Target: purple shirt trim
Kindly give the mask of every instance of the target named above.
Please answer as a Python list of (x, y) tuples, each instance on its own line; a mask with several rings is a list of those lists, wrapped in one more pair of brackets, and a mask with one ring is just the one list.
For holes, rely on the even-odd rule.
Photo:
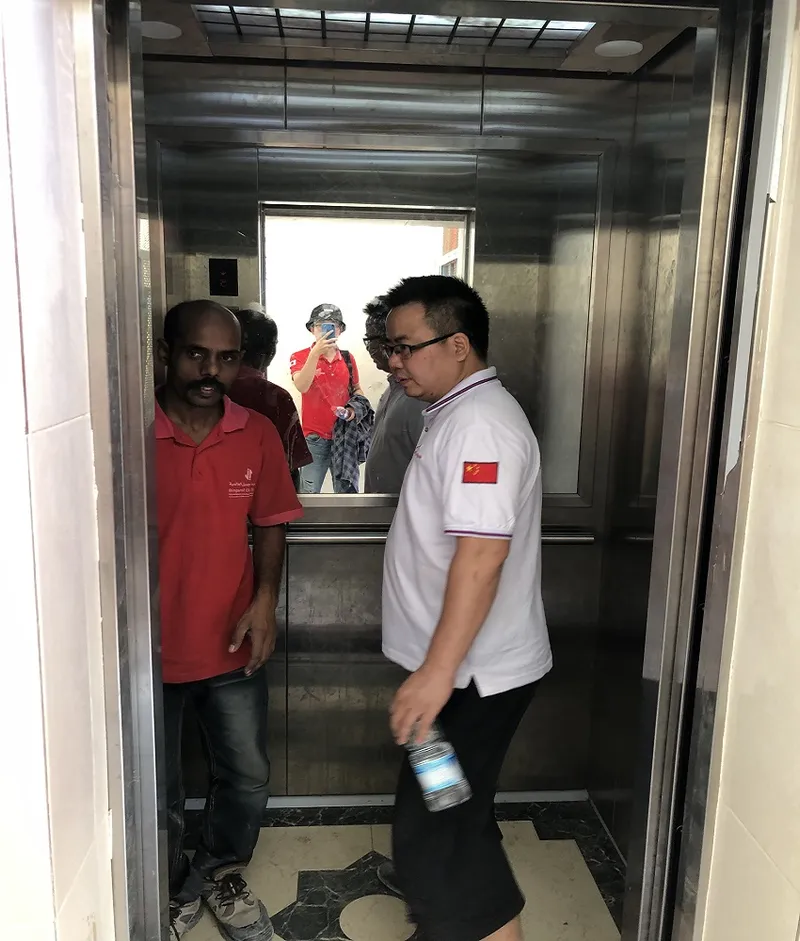
[(480, 531), (444, 529), (445, 534), (457, 536), (480, 536), (490, 538), (511, 539), (514, 533), (503, 533)]
[(499, 381), (498, 376), (490, 376), (477, 381), (457, 391), (446, 396), (437, 402), (433, 404), (424, 410), (424, 414), (428, 414), (435, 411), (451, 402), (462, 395), (481, 385), (491, 382)]

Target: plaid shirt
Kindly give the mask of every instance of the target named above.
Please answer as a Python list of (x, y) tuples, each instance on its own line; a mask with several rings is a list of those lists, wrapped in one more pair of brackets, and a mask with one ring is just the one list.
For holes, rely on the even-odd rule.
[(333, 431), (332, 462), (332, 477), (350, 483), (355, 493), (359, 490), (359, 465), (366, 461), (369, 451), (374, 420), (374, 412), (368, 400), (362, 395), (354, 394), (346, 405), (355, 411), (355, 418), (351, 421), (337, 419)]

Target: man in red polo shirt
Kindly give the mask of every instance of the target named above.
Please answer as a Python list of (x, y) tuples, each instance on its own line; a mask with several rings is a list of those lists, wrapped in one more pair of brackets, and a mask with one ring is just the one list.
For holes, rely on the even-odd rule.
[[(158, 390), (155, 420), (164, 710), (167, 783), (171, 937), (178, 940), (201, 919), (203, 900), (216, 918), (221, 934), (230, 941), (269, 941), (274, 934), (266, 908), (250, 890), (241, 874), (254, 852), (268, 795), (269, 764), (266, 747), (267, 687), (263, 665), (273, 650), (276, 636), (275, 616), (285, 544), (284, 524), (302, 515), (277, 430), (267, 418), (233, 403), (226, 394), (239, 371), (241, 338), (238, 320), (229, 310), (209, 301), (189, 301), (169, 310), (157, 354), (167, 370), (166, 384)], [(183, 852), (184, 816), (181, 759), (181, 732), (185, 705), (191, 701), (201, 728), (209, 762), (210, 788), (200, 842), (191, 863)], [(248, 547), (248, 520), (253, 526), (253, 553)]]
[(274, 320), (261, 311), (249, 308), (235, 313), (242, 329), (242, 360), (239, 373), (229, 392), (230, 398), (238, 404), (258, 412), (271, 420), (279, 432), (295, 486), (299, 487), (299, 474), (302, 467), (313, 461), (303, 434), (298, 413), (291, 395), (283, 388), (269, 381), (266, 372), (275, 355), (278, 341), (278, 329)]
[(350, 352), (340, 352), (336, 341), (346, 328), (341, 310), (333, 304), (322, 304), (315, 307), (306, 326), (316, 340), (311, 347), (294, 353), (289, 362), (294, 384), (302, 396), (301, 417), (302, 429), (314, 462), (302, 467), (300, 474), (300, 492), (306, 494), (320, 493), (326, 474), (331, 471), (334, 493), (351, 492), (350, 486), (334, 476), (332, 471), (333, 429), (338, 416), (352, 421), (356, 413), (346, 405), (354, 394), (361, 394), (357, 365)]

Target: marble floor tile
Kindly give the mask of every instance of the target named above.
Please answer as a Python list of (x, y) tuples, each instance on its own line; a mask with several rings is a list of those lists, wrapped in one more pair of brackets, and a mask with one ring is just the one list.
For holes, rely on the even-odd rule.
[(342, 807), (281, 808), (275, 809), (268, 808), (265, 813), (262, 826), (267, 827), (367, 825), (376, 824), (390, 824), (393, 816), (393, 805), (366, 805), (364, 806)]
[[(249, 884), (266, 905), (272, 915), (289, 907), (297, 898), (299, 874), (304, 871), (331, 870), (343, 870), (368, 855), (372, 849), (371, 827), (367, 826), (311, 827), (294, 826), (285, 828), (267, 828), (263, 830), (253, 859), (245, 874)], [(187, 941), (220, 941), (220, 935), (212, 918), (207, 912), (202, 921), (191, 933)], [(302, 916), (310, 931), (314, 916), (327, 918), (327, 912), (309, 911)], [(318, 930), (316, 934), (308, 934), (308, 941), (321, 937)], [(279, 935), (275, 941), (285, 941)], [(335, 925), (338, 930), (338, 914)]]
[[(344, 931), (342, 918), (345, 912), (352, 914), (351, 907), (355, 902), (369, 898), (373, 900), (370, 906), (356, 906), (354, 924), (361, 925), (368, 913), (370, 922), (375, 922), (380, 911), (392, 913), (383, 933), (373, 937), (368, 941), (394, 941), (402, 933), (401, 941), (414, 936), (413, 926), (407, 926), (410, 930), (401, 929), (405, 916), (405, 905), (389, 893), (377, 878), (377, 868), (387, 857), (371, 851), (345, 869), (301, 871), (297, 883), (297, 900), (272, 916), (277, 935), (284, 941), (360, 941)], [(379, 896), (386, 896), (386, 902), (376, 901)]]
[(514, 821), (500, 822), (499, 824), (503, 837), (503, 844), (507, 854), (511, 855), (511, 851), (519, 846), (526, 847), (532, 844), (539, 842), (540, 838), (531, 821)]
[[(341, 809), (328, 808), (326, 813), (283, 813), (283, 825), (275, 820), (263, 830), (255, 856), (245, 876), (267, 905), (276, 927), (276, 941), (420, 941), (406, 920), (404, 903), (390, 894), (375, 877), (378, 864), (391, 855), (391, 829), (385, 808), (358, 809), (359, 813), (341, 814)], [(571, 804), (503, 805), (498, 811), (505, 847), (527, 901), (523, 922), (527, 941), (617, 941), (625, 869), (588, 801)], [(208, 914), (191, 935), (191, 941), (217, 941), (220, 935)], [(327, 826), (322, 821), (329, 818), (339, 825)]]
[(391, 858), (392, 851), (391, 848), (391, 825), (376, 825), (371, 828), (372, 834), (372, 849), (376, 852), (384, 856)]
[[(500, 822), (500, 827), (504, 837), (504, 843), (507, 852), (519, 841), (525, 843), (529, 841), (538, 842), (539, 838), (531, 822), (527, 821)], [(372, 846), (373, 850), (387, 857), (391, 857), (391, 825), (376, 825), (372, 828)]]
[(522, 918), (525, 937), (537, 941), (619, 941), (620, 933), (577, 845), (571, 840), (547, 841), (536, 842), (519, 839), (507, 844), (507, 851), (518, 882), (526, 898), (526, 904)]
[(414, 926), (408, 922), (404, 903), (399, 899), (383, 895), (370, 895), (356, 900), (345, 907), (340, 916), (340, 925), (345, 936), (350, 941), (408, 941), (414, 933)]
[(263, 831), (253, 860), (248, 871), (248, 878), (264, 899), (271, 913), (279, 912), (297, 899), (298, 873), (306, 871), (343, 870), (369, 853), (372, 848), (371, 828), (367, 826), (348, 826), (344, 827), (293, 827), (284, 829), (270, 828)]

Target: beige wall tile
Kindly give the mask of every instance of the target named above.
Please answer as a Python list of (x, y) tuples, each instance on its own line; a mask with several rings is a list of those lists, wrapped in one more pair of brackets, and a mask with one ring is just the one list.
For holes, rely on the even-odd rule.
[(95, 747), (93, 735), (91, 692), (97, 681), (90, 668), (99, 661), (91, 648), (100, 641), (97, 553), (91, 435), (88, 418), (82, 418), (30, 435), (29, 444), (37, 587), (42, 651), (48, 771), (56, 908), (61, 907), (79, 868), (96, 838)]
[(713, 876), (708, 901), (705, 929), (703, 935), (704, 941), (795, 941), (800, 911), (800, 896), (784, 877), (738, 819), (727, 809), (723, 809), (718, 822), (712, 869)]
[[(13, 756), (13, 764), (19, 773), (0, 773), (0, 846), (15, 848), (0, 867), (0, 902), (3, 912), (2, 936), (50, 941), (53, 937), (52, 871), (51, 867), (40, 656), (34, 571), (27, 440), (22, 434), (4, 440), (3, 452), (4, 484), (0, 506), (4, 537), (0, 542), (0, 571), (12, 590), (3, 592), (3, 617), (7, 628), (4, 646), (8, 666), (4, 680), (0, 685), (0, 714), (11, 720), (3, 723), (3, 748), (5, 757)], [(18, 904), (26, 898), (32, 884), (37, 887), (37, 905)]]
[[(800, 192), (800, 82), (796, 74), (790, 85), (786, 134), (786, 159), (779, 195), (778, 217), (772, 220), (780, 235), (772, 262), (774, 266), (770, 296), (769, 333), (764, 386), (761, 409), (765, 418), (800, 427), (800, 373), (797, 356), (800, 345), (800, 318), (797, 314), (797, 299), (800, 294), (800, 266), (797, 262), (800, 249), (800, 215), (797, 204)], [(794, 42), (795, 58), (800, 58), (800, 34), (796, 34)]]
[(721, 752), (717, 817), (706, 826), (707, 896), (703, 913), (702, 941), (797, 940), (800, 907), (800, 759), (795, 745), (800, 718), (800, 634), (797, 629), (800, 594), (800, 374), (797, 362), (800, 334), (796, 297), (800, 288), (800, 222), (797, 211), (800, 174), (800, 32), (794, 32), (794, 68), (787, 96), (788, 107), (779, 184), (764, 261), (759, 333), (756, 338), (753, 379), (744, 468), (753, 470), (742, 483), (747, 508), (737, 517), (737, 551), (731, 563), (734, 574), (726, 627), (726, 648), (732, 650), (730, 668), (722, 679), (715, 746)]
[(755, 464), (738, 608), (723, 760), (722, 802), (727, 803), (799, 893), (800, 884), (800, 750), (793, 747), (800, 724), (800, 631), (796, 628), (800, 602), (800, 501), (796, 492), (800, 481), (800, 430), (766, 422), (759, 431), (759, 449)]
[(93, 845), (75, 874), (72, 884), (57, 914), (57, 941), (98, 941), (105, 936), (100, 931), (102, 918), (96, 910), (98, 903), (96, 888), (98, 880), (98, 869), (97, 846)]
[[(3, 448), (4, 498), (0, 513), (4, 527), (0, 568), (14, 589), (4, 593), (10, 667), (0, 692), (0, 711), (9, 719), (4, 728), (4, 746), (20, 773), (0, 774), (0, 804), (5, 810), (0, 828), (0, 845), (9, 850), (0, 869), (0, 900), (3, 912), (2, 937), (33, 941), (54, 941), (57, 921), (71, 926), (64, 941), (113, 940), (108, 846), (102, 663), (98, 609), (96, 518), (88, 391), (85, 255), (76, 102), (74, 18), (78, 8), (72, 3), (40, 2), (15, 4), (13, 14), (0, 13), (0, 111), (5, 118), (0, 138), (0, 272), (6, 292), (10, 347), (5, 350), (10, 432)], [(90, 934), (85, 911), (105, 905), (105, 918), (95, 918), (98, 934)], [(90, 19), (91, 5), (84, 2), (85, 19)]]
[[(25, 382), (29, 430), (39, 429), (88, 413), (88, 377), (85, 320), (85, 266), (76, 117), (71, 4), (25, 3), (14, 6), (14, 41), (5, 44), (8, 103), (8, 124), (15, 212), (16, 256), (19, 280), (25, 362)], [(33, 70), (38, 80), (29, 80)]]

